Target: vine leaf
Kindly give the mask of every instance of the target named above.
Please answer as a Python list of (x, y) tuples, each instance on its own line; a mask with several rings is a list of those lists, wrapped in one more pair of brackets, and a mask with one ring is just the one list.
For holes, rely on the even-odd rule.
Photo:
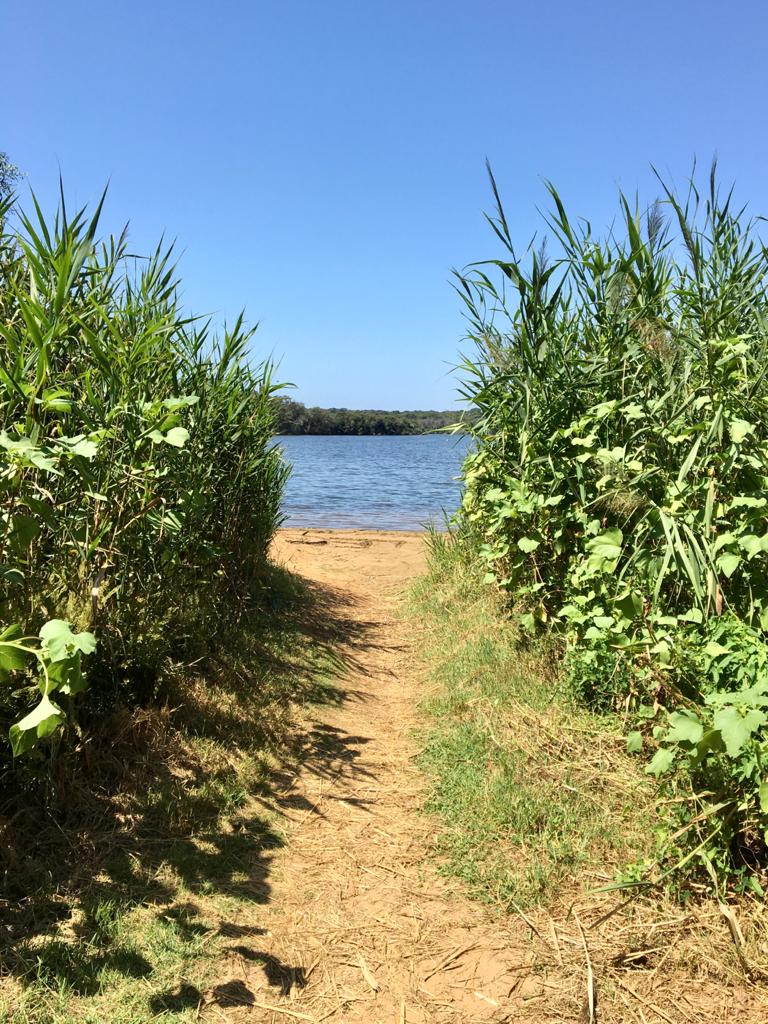
[(743, 715), (737, 707), (731, 705), (717, 710), (714, 715), (714, 725), (720, 732), (728, 755), (732, 758), (736, 758), (755, 731), (767, 721), (765, 713), (754, 708), (747, 710)]
[(17, 723), (11, 726), (9, 734), (14, 756), (17, 757), (31, 749), (35, 744), (36, 740), (48, 735), (57, 729), (66, 717), (64, 711), (45, 694), (33, 710)]

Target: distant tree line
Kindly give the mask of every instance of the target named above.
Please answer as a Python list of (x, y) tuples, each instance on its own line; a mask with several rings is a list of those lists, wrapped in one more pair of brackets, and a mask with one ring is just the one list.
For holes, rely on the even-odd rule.
[(281, 396), (276, 400), (277, 410), (277, 433), (287, 435), (412, 435), (433, 431), (466, 419), (467, 414), (459, 411), (397, 411), (307, 407), (302, 403)]

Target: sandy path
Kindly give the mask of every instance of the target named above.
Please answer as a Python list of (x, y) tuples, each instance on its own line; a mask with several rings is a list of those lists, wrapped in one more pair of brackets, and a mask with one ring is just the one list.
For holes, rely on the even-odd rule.
[(341, 684), (348, 696), (341, 706), (324, 711), (309, 737), (307, 755), (298, 774), (285, 782), (286, 845), (272, 859), (269, 904), (259, 909), (259, 937), (232, 949), (231, 977), (239, 978), (247, 1008), (216, 1011), (230, 1020), (271, 1021), (301, 1020), (395, 1024), (426, 1022), (464, 1022), (515, 1019), (524, 1002), (541, 1000), (541, 983), (524, 969), (530, 958), (529, 944), (490, 914), (456, 894), (436, 875), (430, 853), (430, 821), (419, 813), (423, 781), (413, 762), (415, 747), (411, 735), (418, 697), (411, 669), (412, 655), (394, 610), (407, 580), (424, 570), (423, 538), (417, 534), (350, 531), (284, 530), (276, 541), (276, 558), (312, 582), (335, 618), (347, 670)]
[[(461, 1024), (513, 1021), (570, 1024), (588, 1022), (587, 981), (594, 961), (600, 1002), (597, 1020), (612, 1024), (708, 1024), (715, 1021), (761, 1024), (767, 1019), (760, 986), (716, 981), (703, 969), (707, 934), (724, 933), (717, 911), (708, 929), (687, 930), (688, 914), (679, 907), (645, 911), (641, 903), (622, 917), (609, 895), (600, 901), (576, 885), (566, 892), (554, 919), (545, 913), (501, 915), (469, 901), (457, 887), (437, 875), (429, 817), (422, 813), (425, 781), (414, 764), (416, 715), (422, 688), (407, 627), (395, 614), (407, 582), (425, 568), (424, 540), (420, 534), (292, 529), (279, 532), (274, 556), (308, 581), (314, 591), (318, 640), (339, 655), (338, 682), (346, 697), (338, 706), (325, 706), (307, 729), (300, 764), (277, 777), (270, 805), (282, 817), (285, 846), (267, 851), (253, 870), (253, 909), (237, 906), (237, 923), (224, 922), (218, 932), (233, 939), (220, 966), (221, 981), (204, 994), (197, 1012), (205, 1021), (338, 1024)], [(682, 941), (691, 952), (669, 973), (637, 961), (637, 950), (675, 949)], [(588, 959), (583, 920), (593, 960)]]

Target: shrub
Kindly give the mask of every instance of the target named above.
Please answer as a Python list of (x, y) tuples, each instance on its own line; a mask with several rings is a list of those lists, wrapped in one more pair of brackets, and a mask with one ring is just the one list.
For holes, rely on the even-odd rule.
[[(721, 616), (744, 625), (758, 650), (764, 651), (768, 616), (768, 534), (764, 523), (768, 496), (768, 334), (766, 330), (768, 257), (751, 220), (718, 190), (714, 168), (704, 194), (693, 180), (684, 199), (662, 184), (664, 198), (644, 211), (620, 195), (620, 223), (605, 240), (595, 236), (588, 222), (571, 220), (555, 188), (548, 186), (555, 210), (546, 218), (558, 252), (550, 259), (544, 246), (518, 257), (494, 180), (497, 213), (490, 223), (507, 253), (457, 277), (476, 351), (462, 363), (464, 394), (481, 412), (474, 430), (478, 445), (464, 466), (466, 488), (461, 515), (479, 537), (489, 579), (508, 590), (529, 629), (553, 628), (565, 635), (567, 672), (581, 697), (601, 707), (668, 709), (672, 714), (701, 716), (706, 736), (717, 730), (715, 706), (752, 725), (749, 744), (763, 745), (762, 696), (756, 662), (740, 677), (719, 677), (716, 659), (699, 657), (700, 676), (692, 679), (675, 653), (680, 643), (705, 655)], [(745, 775), (742, 753), (724, 734), (716, 757), (675, 758), (699, 794), (689, 809), (693, 819), (712, 812), (713, 775), (728, 779), (735, 800), (740, 787), (752, 808), (758, 795), (760, 769)], [(752, 813), (737, 818), (735, 846), (747, 839)]]
[[(208, 323), (183, 316), (177, 298), (178, 285), (171, 249), (160, 247), (145, 260), (130, 256), (125, 236), (97, 241), (101, 202), (94, 216), (68, 215), (63, 201), (51, 224), (35, 202), (32, 216), (14, 210), (9, 199), (0, 208), (0, 606), (0, 717), (9, 725), (15, 754), (23, 753), (74, 715), (73, 698), (92, 683), (88, 704), (95, 710), (112, 702), (117, 688), (128, 701), (140, 701), (153, 691), (164, 659), (208, 651), (214, 645), (219, 614), (233, 615), (263, 572), (268, 542), (277, 524), (286, 470), (272, 444), (274, 383), (270, 364), (252, 365), (248, 359), (252, 334), (241, 318), (218, 339)], [(33, 661), (40, 671), (36, 682), (31, 675)]]

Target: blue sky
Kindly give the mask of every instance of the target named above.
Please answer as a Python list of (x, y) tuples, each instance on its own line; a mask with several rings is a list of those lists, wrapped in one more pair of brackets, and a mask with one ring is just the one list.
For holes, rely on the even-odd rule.
[(491, 159), (516, 234), (523, 244), (538, 225), (536, 207), (545, 201), (542, 178), (552, 178), (572, 209), (602, 226), (613, 217), (617, 187), (652, 197), (651, 162), (682, 183), (695, 154), (705, 166), (717, 150), (724, 179), (736, 179), (738, 195), (756, 212), (768, 212), (765, 51), (766, 6), (750, 0), (726, 9), (721, 0), (550, 2), (423, 0), (217, 0), (133, 0), (129, 3), (38, 0), (33, 4), (0, 4), (5, 103), (0, 108), (0, 148), (27, 172), (27, 182), (49, 208), (54, 202), (60, 168), (71, 204), (90, 202), (111, 181), (105, 224), (110, 230), (129, 220), (133, 249), (146, 252), (164, 232), (182, 249), (183, 300), (190, 310), (232, 319), (243, 306), (250, 321), (260, 321), (254, 353), (279, 357), (282, 377), (299, 385), (297, 397), (311, 404), (396, 408), (446, 407), (453, 403), (455, 384), (448, 371), (458, 357), (464, 325), (450, 282), (450, 268), (499, 254), (481, 212), (490, 206), (483, 159)]

